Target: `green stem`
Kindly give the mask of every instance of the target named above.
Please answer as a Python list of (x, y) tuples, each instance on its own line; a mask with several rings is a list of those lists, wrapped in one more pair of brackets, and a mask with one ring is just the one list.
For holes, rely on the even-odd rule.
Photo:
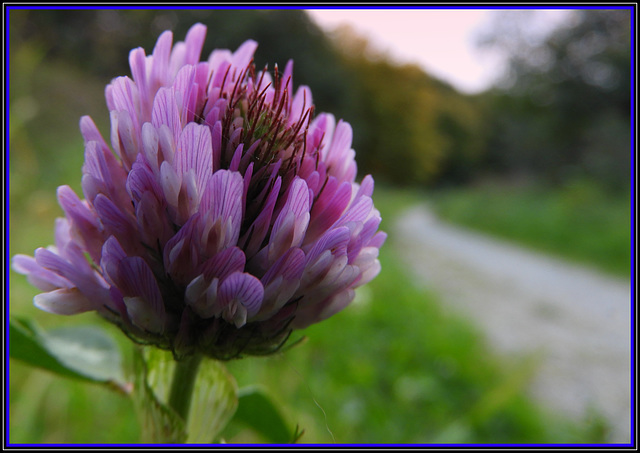
[(169, 405), (186, 423), (188, 420), (189, 410), (191, 403), (193, 391), (198, 373), (199, 366), (202, 359), (202, 355), (195, 355), (181, 361), (177, 361), (173, 376), (169, 398)]

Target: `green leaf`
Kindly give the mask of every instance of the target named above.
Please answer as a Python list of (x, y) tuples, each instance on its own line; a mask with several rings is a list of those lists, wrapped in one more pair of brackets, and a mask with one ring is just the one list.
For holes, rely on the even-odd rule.
[(184, 421), (157, 396), (161, 394), (165, 394), (170, 384), (172, 365), (166, 356), (165, 352), (150, 348), (143, 350), (137, 347), (134, 357), (135, 384), (133, 396), (134, 401), (142, 429), (141, 436), (141, 442), (148, 443), (183, 443), (187, 437)]
[(188, 423), (188, 443), (211, 443), (225, 427), (234, 415), (238, 406), (238, 390), (236, 381), (221, 362), (205, 358), (201, 363), (199, 373), (195, 385)]
[(175, 366), (175, 362), (171, 353), (154, 348), (146, 348), (137, 354), (135, 398), (143, 427), (143, 442), (185, 443), (211, 443), (234, 415), (238, 404), (238, 391), (236, 381), (228, 372), (222, 363), (211, 359), (203, 358), (195, 382), (187, 425), (168, 404), (169, 394)]
[(124, 383), (121, 354), (117, 344), (100, 328), (96, 326), (86, 327), (67, 327), (46, 331), (41, 330), (32, 320), (11, 318), (10, 323), (10, 357), (63, 376), (82, 380), (107, 384), (126, 393), (126, 387)]
[(241, 389), (239, 393), (239, 400), (238, 409), (234, 418), (234, 422), (238, 422), (243, 424), (257, 432), (270, 442), (275, 443), (289, 443), (295, 441), (294, 435), (288, 426), (281, 413), (272, 400), (263, 389), (256, 386), (252, 386)]

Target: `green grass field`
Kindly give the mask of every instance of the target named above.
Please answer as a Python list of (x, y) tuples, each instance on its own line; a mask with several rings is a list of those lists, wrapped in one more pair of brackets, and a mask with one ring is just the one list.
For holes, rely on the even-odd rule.
[(563, 188), (554, 190), (536, 186), (516, 187), (496, 184), (456, 189), (435, 193), (430, 198), (436, 211), (446, 220), (517, 242), (571, 261), (584, 264), (615, 275), (629, 277), (631, 268), (631, 205), (629, 193), (616, 195), (606, 194), (588, 181), (578, 181)]

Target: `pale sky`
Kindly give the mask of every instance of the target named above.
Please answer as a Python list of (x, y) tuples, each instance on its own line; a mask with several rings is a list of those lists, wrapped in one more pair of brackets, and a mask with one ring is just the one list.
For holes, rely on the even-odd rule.
[[(465, 9), (334, 9), (308, 9), (308, 13), (323, 29), (330, 31), (341, 25), (347, 24), (368, 38), (380, 48), (387, 51), (400, 63), (416, 63), (429, 73), (448, 82), (461, 91), (468, 93), (477, 93), (488, 87), (502, 71), (504, 60), (499, 54), (487, 50), (482, 51), (475, 45), (477, 34), (490, 23), (497, 10)], [(538, 28), (547, 29), (567, 19), (567, 10), (547, 10), (542, 16), (538, 14), (536, 23)], [(515, 14), (528, 14), (524, 11), (511, 11)]]

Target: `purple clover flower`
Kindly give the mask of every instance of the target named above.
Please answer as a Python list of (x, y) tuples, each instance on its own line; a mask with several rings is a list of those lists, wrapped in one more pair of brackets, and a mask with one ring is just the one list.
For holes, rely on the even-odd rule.
[(276, 351), (293, 331), (333, 316), (352, 301), (355, 288), (372, 280), (381, 269), (376, 256), (387, 235), (378, 229), (381, 218), (372, 201), (373, 179), (368, 175), (357, 185), (351, 126), (327, 113), (314, 118), (311, 91), (304, 86), (293, 92), (291, 60), (283, 72), (256, 71), (252, 58), (258, 43), (248, 40), (235, 52), (215, 50), (204, 63), (199, 61), (207, 28), (198, 23), (189, 30), (185, 41), (172, 45), (172, 32), (163, 32), (149, 57), (141, 47), (131, 51), (129, 58), (133, 78), (117, 77), (105, 88), (111, 122), (110, 148), (89, 116), (81, 119), (80, 128), (86, 144), (82, 179), (83, 201), (67, 186), (58, 187), (58, 200), (66, 215), (55, 223), (55, 246), (35, 250), (35, 257), (16, 255), (12, 267), (45, 293), (36, 296), (33, 303), (43, 310), (65, 316), (93, 310), (120, 327), (132, 339), (173, 351), (177, 357), (197, 353), (225, 360), (244, 354), (264, 354)]

